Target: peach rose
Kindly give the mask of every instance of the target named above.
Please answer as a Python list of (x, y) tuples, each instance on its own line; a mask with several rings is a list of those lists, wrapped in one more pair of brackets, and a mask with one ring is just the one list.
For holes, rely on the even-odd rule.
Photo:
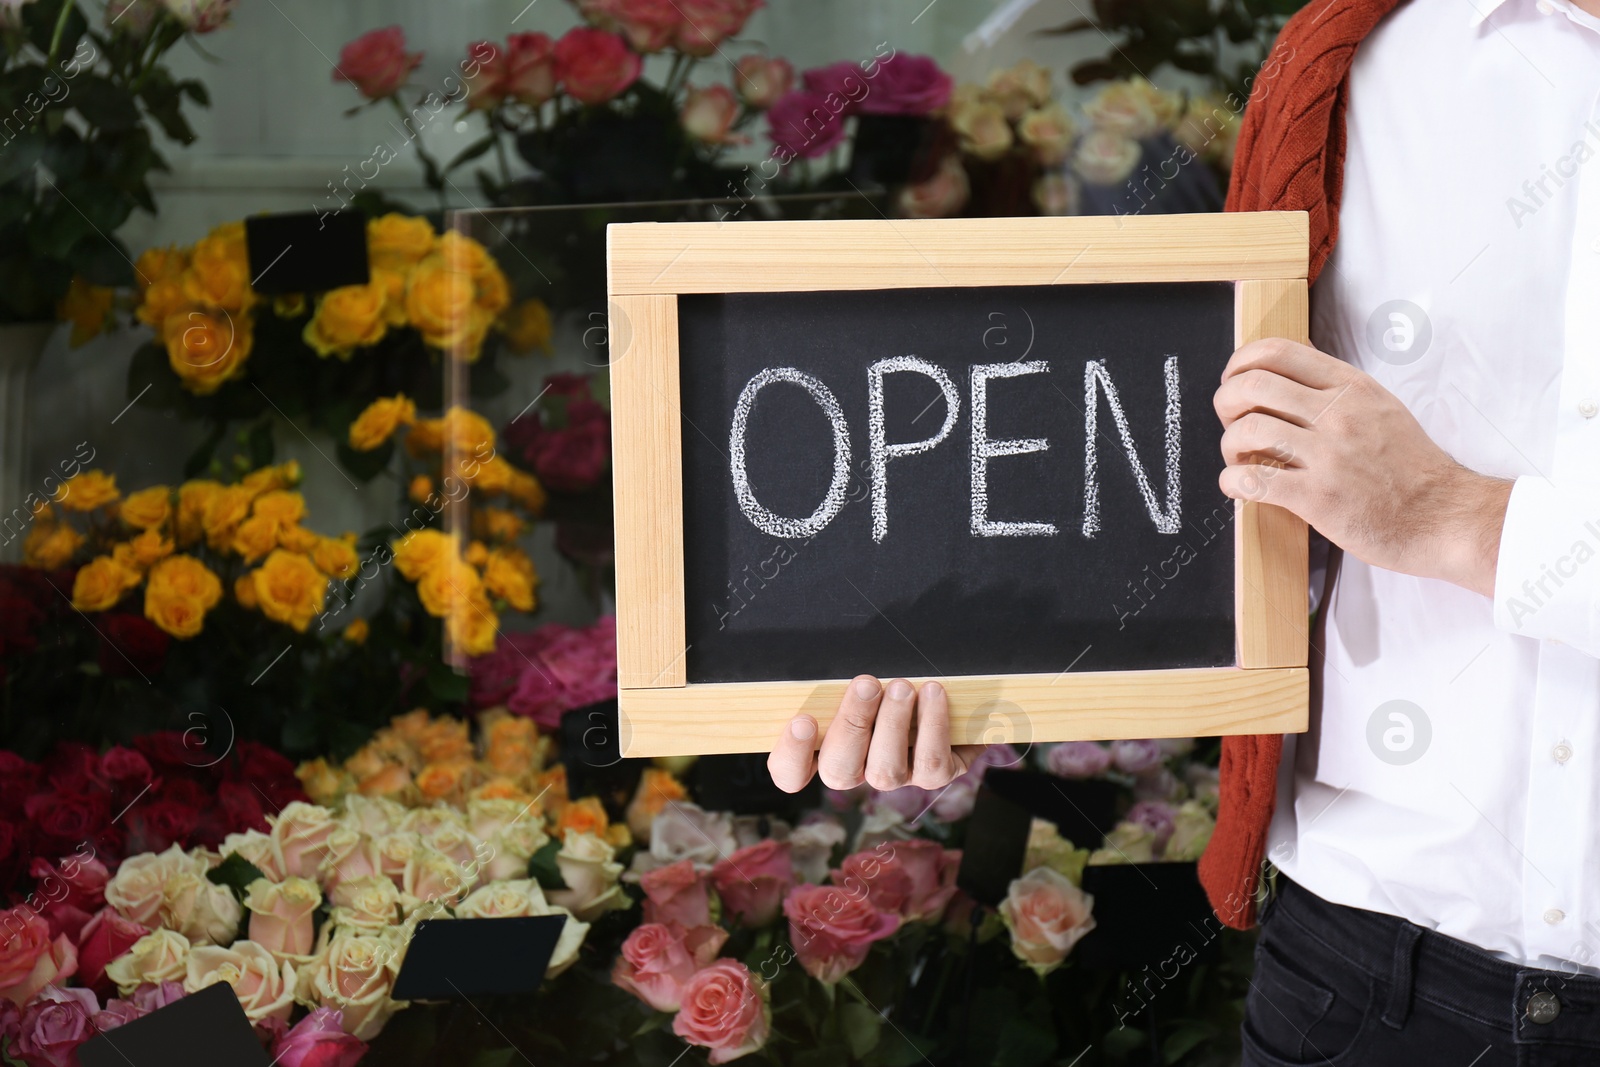
[(1012, 128), (1003, 110), (996, 104), (981, 102), (954, 107), (947, 121), (958, 136), (962, 150), (981, 160), (993, 161), (1006, 154), (1013, 144)]
[(296, 973), (290, 961), (277, 959), (263, 946), (245, 938), (226, 948), (214, 945), (197, 947), (190, 953), (183, 983), (185, 992), (192, 993), (220, 982), (230, 985), (246, 1015), (255, 1024), (272, 1018), (286, 1022), (293, 1010)]
[(36, 912), (25, 904), (0, 913), (0, 935), (5, 939), (0, 945), (0, 995), (20, 1007), (50, 983), (63, 984), (77, 971), (77, 955), (72, 941), (63, 934), (52, 940), (49, 935), (49, 924)]
[(794, 69), (790, 62), (781, 58), (769, 58), (755, 54), (742, 56), (735, 64), (735, 86), (740, 96), (749, 107), (762, 110), (767, 109), (794, 86)]
[(1038, 179), (1030, 189), (1031, 198), (1043, 216), (1063, 216), (1076, 214), (1080, 201), (1079, 187), (1071, 177), (1061, 174), (1046, 174)]
[(298, 999), (307, 1006), (327, 1006), (340, 1010), (344, 1029), (363, 1041), (376, 1037), (393, 1013), (406, 1005), (389, 998), (404, 946), (401, 931), (396, 927), (377, 933), (337, 930), (321, 952), (299, 972)]
[(580, 920), (591, 921), (606, 911), (626, 909), (631, 903), (619, 881), (623, 866), (614, 860), (615, 849), (595, 834), (570, 832), (565, 833), (563, 846), (556, 856), (557, 866), (568, 889), (552, 891), (549, 895), (550, 902), (567, 909)]
[(832, 984), (862, 964), (874, 943), (893, 934), (902, 923), (898, 916), (880, 911), (863, 894), (838, 887), (807, 884), (795, 887), (784, 900), (783, 909), (788, 918), (790, 940), (804, 969), (820, 981)]
[(336, 927), (347, 927), (365, 930), (380, 930), (399, 923), (405, 899), (392, 880), (379, 873), (343, 881), (329, 892), (329, 900), (333, 904), (332, 919)]
[(650, 837), (653, 821), (670, 803), (687, 799), (687, 789), (670, 771), (653, 767), (648, 767), (643, 770), (637, 789), (626, 810), (626, 821), (632, 833), (641, 839)]
[(391, 878), (398, 888), (402, 886), (406, 869), (413, 857), (427, 848), (418, 834), (406, 831), (396, 831), (373, 838), (378, 855), (381, 873)]
[(950, 155), (943, 160), (935, 172), (922, 182), (905, 186), (898, 195), (897, 213), (909, 218), (939, 218), (952, 217), (965, 207), (970, 196), (970, 182), (965, 168), (956, 155)]
[(400, 887), (407, 896), (422, 902), (433, 901), (452, 903), (472, 889), (473, 879), (461, 864), (423, 843), (414, 850), (405, 867)]
[(702, 143), (723, 145), (748, 143), (749, 138), (732, 131), (733, 123), (737, 119), (740, 105), (732, 90), (722, 84), (708, 87), (688, 89), (679, 117), (682, 127), (691, 138)]
[(166, 981), (182, 981), (187, 972), (187, 962), (191, 952), (191, 945), (187, 938), (173, 930), (157, 929), (134, 943), (128, 953), (112, 961), (105, 969), (105, 974), (118, 988), (122, 995), (126, 996), (145, 983), (158, 985)]
[(278, 857), (272, 846), (271, 838), (259, 830), (249, 830), (244, 832), (226, 835), (219, 851), (224, 858), (232, 854), (237, 854), (257, 868), (268, 880), (279, 881), (285, 876), (278, 866)]
[(227, 944), (236, 937), (244, 910), (228, 887), (211, 882), (207, 876), (209, 865), (200, 859), (189, 869), (175, 872), (164, 885), (160, 920), (163, 927), (180, 932), (194, 945)]
[(1006, 900), (1001, 903), (999, 910), (1006, 925), (1011, 931), (1013, 952), (1017, 957), (1042, 976), (1060, 965), (1077, 942), (1096, 926), (1092, 914), (1093, 898), (1051, 867), (1039, 867), (1011, 882)]
[(1103, 185), (1114, 185), (1128, 177), (1141, 158), (1142, 150), (1138, 142), (1111, 130), (1096, 129), (1082, 138), (1073, 156), (1073, 168), (1089, 183)]
[(759, 927), (770, 923), (779, 913), (783, 896), (796, 881), (788, 843), (768, 839), (738, 851), (713, 866), (710, 877), (727, 911), (746, 926)]
[(696, 870), (692, 862), (685, 860), (645, 873), (639, 881), (647, 897), (643, 904), (645, 921), (674, 924), (687, 928), (708, 924), (710, 920), (709, 905), (709, 883), (706, 875)]
[(195, 861), (175, 843), (162, 853), (146, 853), (126, 858), (104, 889), (105, 900), (126, 918), (149, 927), (160, 925), (166, 883), (177, 873), (195, 870)]
[(259, 878), (248, 886), (243, 904), (249, 911), (248, 938), (280, 958), (308, 957), (314, 947), (315, 933), (314, 913), (322, 901), (322, 895), (316, 883), (304, 878), (292, 877), (278, 883)]
[(408, 810), (404, 806), (389, 798), (353, 795), (345, 798), (343, 820), (348, 826), (374, 836), (378, 836), (398, 829)]
[(765, 986), (743, 963), (732, 959), (721, 959), (695, 974), (682, 988), (682, 1006), (673, 1022), (673, 1032), (690, 1044), (710, 1049), (708, 1060), (711, 1064), (722, 1064), (763, 1048), (770, 1032), (770, 1015)]
[[(529, 859), (548, 843), (549, 837), (535, 818), (525, 818), (505, 826), (486, 839), (487, 860), (481, 872), (483, 881), (493, 881), (514, 877), (527, 871)], [(581, 869), (581, 862), (569, 855), (568, 862)]]
[(1097, 129), (1134, 139), (1150, 137), (1176, 119), (1178, 98), (1157, 89), (1144, 79), (1135, 77), (1124, 82), (1114, 82), (1107, 85), (1082, 106), (1084, 114)]
[(945, 850), (938, 842), (925, 839), (914, 839), (901, 842), (885, 842), (873, 850), (847, 855), (833, 875), (833, 882), (849, 891), (865, 891), (872, 904), (880, 910), (897, 914), (906, 921), (937, 921), (956, 890), (955, 881), (960, 862), (960, 851)]
[(280, 869), (286, 876), (314, 878), (322, 861), (327, 856), (326, 842), (338, 825), (333, 812), (326, 808), (299, 801), (287, 804), (277, 816), (269, 818), (270, 834)]
[(1053, 167), (1064, 163), (1076, 132), (1075, 123), (1059, 103), (1053, 103), (1046, 107), (1029, 111), (1024, 115), (1018, 125), (1018, 134), (1022, 141), (1033, 148), (1036, 159), (1043, 167)]

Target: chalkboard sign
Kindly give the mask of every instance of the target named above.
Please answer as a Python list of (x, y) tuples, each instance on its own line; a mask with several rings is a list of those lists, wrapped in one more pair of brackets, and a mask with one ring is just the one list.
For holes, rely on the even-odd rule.
[(787, 718), (803, 708), (826, 723), (851, 675), (941, 679), (950, 693), (957, 743), (1304, 730), (1307, 694), (1305, 525), (1280, 508), (1221, 495), (1220, 427), (1210, 401), (1234, 347), (1261, 336), (1306, 337), (1306, 220), (1300, 213), (1118, 218), (621, 225), (610, 227), (611, 351), (617, 539), (620, 744), (625, 756), (765, 750)]

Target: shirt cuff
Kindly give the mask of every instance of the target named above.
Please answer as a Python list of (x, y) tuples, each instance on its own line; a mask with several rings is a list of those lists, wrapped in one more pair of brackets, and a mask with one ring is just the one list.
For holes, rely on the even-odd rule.
[(1600, 499), (1588, 514), (1578, 508), (1579, 502), (1540, 476), (1518, 477), (1510, 496), (1501, 535), (1494, 591), (1494, 624), (1500, 629), (1520, 636), (1561, 641), (1600, 657), (1600, 631), (1595, 612), (1600, 600)]

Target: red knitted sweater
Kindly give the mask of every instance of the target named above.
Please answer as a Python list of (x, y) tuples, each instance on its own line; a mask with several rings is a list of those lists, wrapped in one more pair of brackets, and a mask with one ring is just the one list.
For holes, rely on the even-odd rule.
[[(1288, 21), (1252, 87), (1249, 104), (1244, 113), (1226, 206), (1229, 211), (1304, 210), (1310, 215), (1310, 279), (1314, 282), (1336, 241), (1346, 141), (1344, 115), (1348, 91), (1348, 74), (1358, 45), (1400, 0), (1316, 0)], [(1214, 835), (1199, 864), (1199, 873), (1213, 907), (1223, 922), (1242, 930), (1253, 924), (1282, 746), (1282, 735), (1226, 736), (1222, 744), (1220, 808)]]

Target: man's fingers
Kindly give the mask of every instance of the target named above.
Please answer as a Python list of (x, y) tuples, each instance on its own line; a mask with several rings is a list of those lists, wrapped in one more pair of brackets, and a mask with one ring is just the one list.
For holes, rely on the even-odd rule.
[(1214, 396), (1214, 408), (1225, 428), (1250, 412), (1260, 412), (1301, 427), (1309, 427), (1328, 403), (1327, 395), (1269, 370), (1256, 368), (1235, 375), (1225, 380)]
[(816, 769), (816, 722), (810, 715), (800, 714), (790, 720), (769, 755), (768, 768), (774, 783), (785, 792), (796, 793), (809, 782)]
[(881, 684), (870, 675), (861, 675), (852, 680), (836, 714), (824, 736), (818, 755), (818, 768), (825, 786), (836, 789), (851, 789), (864, 782), (864, 769), (882, 692)]
[[(938, 789), (944, 786), (964, 768), (957, 768), (950, 743), (950, 723), (948, 698), (943, 686), (936, 682), (927, 682), (922, 687), (917, 700), (917, 732), (911, 783), (925, 789)], [(967, 746), (981, 750), (981, 746)]]
[(1280, 505), (1304, 517), (1301, 507), (1307, 475), (1304, 471), (1258, 464), (1241, 463), (1227, 466), (1219, 478), (1219, 485), (1224, 494), (1233, 499)]
[(1223, 382), (1252, 369), (1266, 369), (1313, 389), (1323, 389), (1341, 386), (1357, 373), (1348, 364), (1307, 345), (1279, 338), (1269, 338), (1252, 342), (1240, 347), (1230, 359), (1222, 375)]
[(905, 785), (908, 779), (907, 761), (910, 744), (910, 730), (914, 712), (918, 705), (917, 691), (907, 680), (897, 679), (885, 685), (875, 720), (865, 771), (866, 781), (877, 790), (892, 790)]
[(1239, 464), (1261, 459), (1285, 466), (1304, 466), (1313, 442), (1313, 434), (1309, 430), (1259, 412), (1252, 412), (1233, 422), (1224, 432), (1221, 439), (1221, 451), (1226, 464)]

